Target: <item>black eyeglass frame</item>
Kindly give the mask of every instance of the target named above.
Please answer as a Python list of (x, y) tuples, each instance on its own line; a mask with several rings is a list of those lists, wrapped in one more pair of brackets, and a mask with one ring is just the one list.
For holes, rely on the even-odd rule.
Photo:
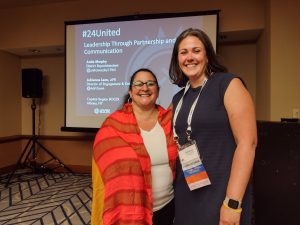
[(132, 86), (138, 89), (142, 88), (146, 83), (147, 88), (148, 87), (149, 88), (157, 86), (157, 82), (153, 80), (149, 80), (145, 82), (141, 81), (137, 80), (139, 81), (134, 81), (132, 84)]

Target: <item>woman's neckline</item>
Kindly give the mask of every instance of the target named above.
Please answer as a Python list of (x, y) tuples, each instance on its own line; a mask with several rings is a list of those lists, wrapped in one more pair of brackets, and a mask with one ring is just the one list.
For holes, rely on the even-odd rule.
[(191, 85), (189, 89), (194, 92), (199, 91), (202, 87), (202, 85), (201, 85), (197, 87), (193, 87)]

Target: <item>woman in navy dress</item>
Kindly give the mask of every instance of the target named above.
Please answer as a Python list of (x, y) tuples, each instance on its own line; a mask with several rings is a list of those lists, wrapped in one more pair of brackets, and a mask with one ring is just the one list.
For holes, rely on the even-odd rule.
[(175, 184), (175, 225), (251, 225), (251, 176), (257, 142), (257, 136), (255, 112), (254, 105), (250, 95), (241, 79), (234, 75), (227, 73), (227, 69), (219, 63), (209, 37), (202, 30), (190, 28), (182, 32), (178, 37), (175, 43), (170, 64), (170, 78), (174, 84), (184, 88), (175, 95), (172, 101), (173, 107), (173, 125), (174, 137), (178, 140), (179, 152), (188, 151), (184, 146), (189, 143), (194, 144), (197, 153), (192, 156), (198, 159), (189, 164), (183, 164), (187, 159), (186, 152), (181, 154), (177, 162), (177, 167)]

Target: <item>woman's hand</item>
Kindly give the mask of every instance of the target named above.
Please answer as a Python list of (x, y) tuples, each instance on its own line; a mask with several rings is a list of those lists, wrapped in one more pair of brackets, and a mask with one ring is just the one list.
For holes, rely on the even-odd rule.
[(241, 212), (237, 212), (232, 209), (230, 209), (222, 205), (221, 209), (220, 210), (220, 220), (219, 225), (240, 225), (240, 222)]

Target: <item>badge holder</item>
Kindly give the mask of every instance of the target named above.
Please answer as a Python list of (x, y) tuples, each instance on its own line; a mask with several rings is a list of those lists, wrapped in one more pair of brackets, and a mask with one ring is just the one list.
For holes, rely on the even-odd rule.
[(187, 135), (188, 143), (187, 143), (183, 145), (179, 145), (178, 141), (178, 137), (176, 138), (177, 140), (175, 140), (178, 146), (179, 153), (179, 157), (185, 178), (190, 190), (194, 190), (211, 184), (207, 173), (203, 165), (197, 145), (195, 141), (190, 138), (191, 133), (191, 129), (186, 131)]

